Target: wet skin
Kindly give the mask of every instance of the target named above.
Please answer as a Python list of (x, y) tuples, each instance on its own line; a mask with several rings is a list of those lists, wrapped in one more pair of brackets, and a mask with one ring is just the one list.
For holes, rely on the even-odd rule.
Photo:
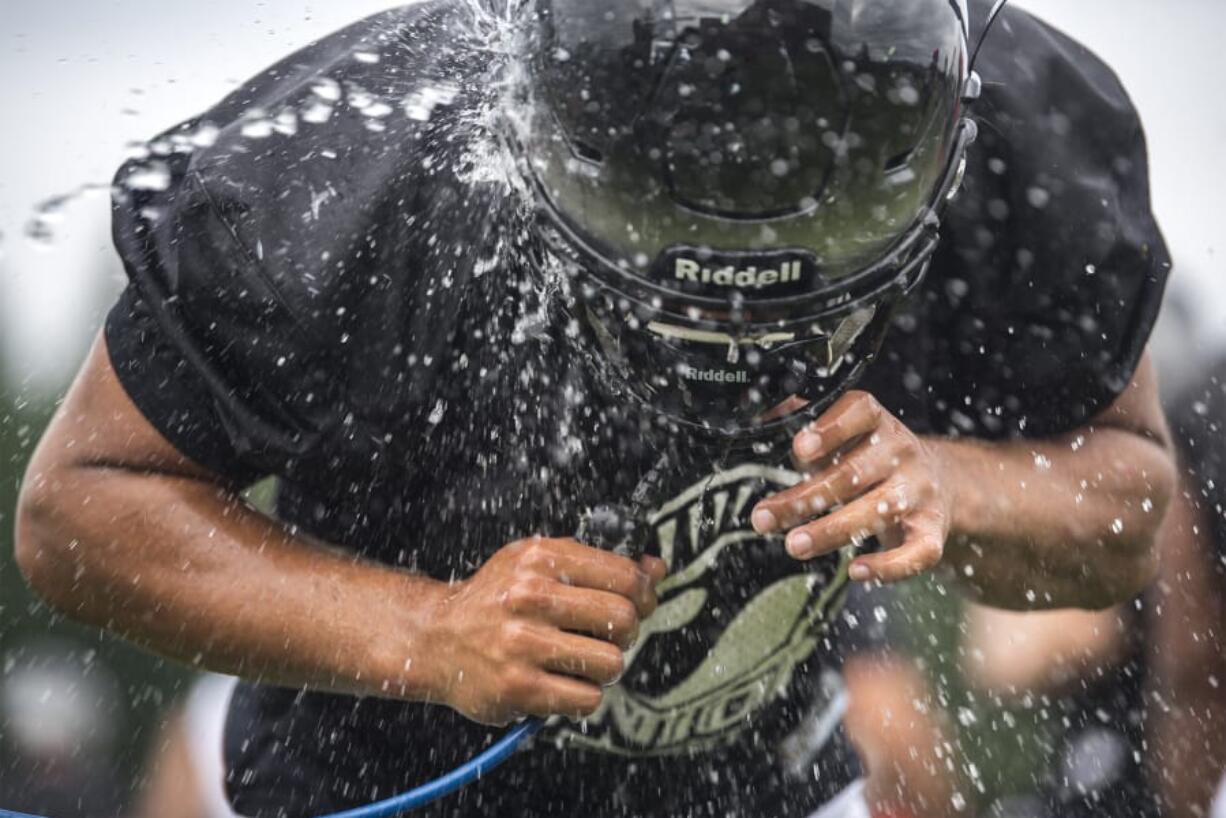
[(1024, 439), (993, 442), (917, 436), (866, 392), (850, 392), (793, 439), (794, 464), (805, 477), (799, 484), (764, 501), (755, 508), (751, 520), (758, 533), (785, 535), (786, 550), (797, 560), (809, 560), (877, 536), (884, 550), (856, 558), (850, 573), (855, 581), (897, 582), (948, 564), (973, 596), (991, 605), (1017, 609), (1074, 607), (1103, 608), (1133, 596), (1153, 579), (1156, 569), (1154, 539), (1173, 491), (1174, 460), (1151, 366), (1146, 358), (1125, 394), (1082, 428), (1048, 439)]
[[(360, 560), (271, 520), (246, 505), (236, 488), (176, 451), (135, 408), (118, 382), (100, 340), (41, 443), (23, 486), (18, 518), (17, 559), (34, 589), (63, 613), (203, 669), (258, 679), (267, 684), (444, 704), (477, 721), (502, 724), (524, 714), (581, 717), (599, 708), (605, 686), (618, 677), (640, 622), (652, 613), (663, 563), (627, 560), (565, 539), (535, 538), (509, 544), (466, 579), (448, 583)], [(847, 396), (795, 440), (794, 455), (807, 480), (756, 508), (755, 523), (764, 533), (789, 532), (794, 553), (806, 559), (876, 532), (889, 550), (855, 560), (869, 577), (888, 582), (928, 570), (944, 559), (978, 598), (1006, 607), (1105, 607), (1132, 596), (1154, 576), (1153, 536), (1170, 496), (1175, 472), (1150, 368), (1144, 366), (1129, 391), (1090, 425), (1058, 439), (988, 443), (916, 437), (864, 392)], [(1038, 473), (1037, 454), (1050, 466)]]
[(648, 556), (637, 562), (566, 539), (536, 537), (506, 545), (469, 577), (449, 583), (356, 558), (266, 517), (245, 503), (237, 489), (174, 449), (135, 408), (116, 377), (100, 338), (34, 456), (24, 485), (18, 518), (17, 558), (33, 589), (65, 614), (202, 669), (256, 679), (267, 684), (448, 705), (474, 721), (501, 725), (524, 715), (583, 717), (600, 707), (604, 687), (621, 676), (625, 651), (656, 606), (655, 586), (665, 575), (664, 563)]

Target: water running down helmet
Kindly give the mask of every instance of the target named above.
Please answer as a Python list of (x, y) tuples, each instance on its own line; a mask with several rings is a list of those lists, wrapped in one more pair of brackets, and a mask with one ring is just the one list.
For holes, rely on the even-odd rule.
[(778, 407), (805, 401), (804, 417), (814, 417), (853, 384), (880, 347), (897, 304), (922, 280), (937, 243), (940, 213), (959, 186), (975, 125), (964, 117), (964, 102), (976, 95), (977, 80), (969, 70), (967, 8), (962, 0), (536, 0), (527, 81), (530, 116), (515, 137), (536, 192), (545, 257), (565, 269), (577, 295), (575, 311), (613, 374), (638, 401), (678, 423), (733, 435), (769, 430), (796, 418)]

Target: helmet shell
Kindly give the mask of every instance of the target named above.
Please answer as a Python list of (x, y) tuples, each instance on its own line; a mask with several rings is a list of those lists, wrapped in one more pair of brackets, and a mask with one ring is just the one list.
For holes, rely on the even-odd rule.
[(801, 263), (802, 275), (785, 275), (780, 266), (760, 266), (749, 287), (712, 284), (701, 294), (717, 296), (735, 291), (748, 300), (786, 298), (845, 282), (883, 257), (922, 219), (947, 171), (961, 111), (967, 59), (967, 13), (962, 0), (633, 0), (605, 4), (578, 0), (536, 0), (537, 38), (529, 70), (533, 117), (522, 139), (533, 175), (554, 216), (628, 276), (694, 294), (691, 264), (713, 254), (717, 271), (732, 266), (749, 283), (748, 264), (727, 261), (721, 255), (793, 252), (778, 264)]
[(933, 252), (941, 207), (957, 187), (965, 151), (975, 132), (962, 110), (967, 84), (967, 11), (963, 0), (634, 0), (599, 4), (584, 0), (536, 0), (525, 89), (527, 117), (513, 117), (513, 136), (538, 197), (545, 264), (557, 264), (577, 286), (587, 350), (624, 392), (665, 418), (690, 427), (738, 436), (765, 434), (816, 415), (853, 384), (878, 352), (896, 306), (921, 281)]

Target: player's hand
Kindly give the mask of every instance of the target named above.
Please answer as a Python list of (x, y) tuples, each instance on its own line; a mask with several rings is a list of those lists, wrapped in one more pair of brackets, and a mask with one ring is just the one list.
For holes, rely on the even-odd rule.
[(852, 580), (891, 583), (912, 577), (934, 568), (942, 559), (951, 523), (952, 499), (939, 454), (932, 445), (917, 436), (866, 392), (852, 392), (842, 398), (793, 440), (793, 458), (807, 480), (758, 504), (752, 515), (753, 526), (761, 534), (787, 532), (786, 545), (790, 554), (798, 560), (810, 560), (852, 544), (859, 546), (871, 536), (877, 536), (887, 551), (857, 558), (850, 569)]
[(595, 712), (602, 700), (602, 687), (615, 683), (624, 671), (623, 652), (636, 640), (640, 622), (656, 609), (655, 587), (665, 574), (664, 562), (648, 556), (637, 562), (566, 539), (535, 538), (514, 543), (498, 551), (473, 577), (448, 589), (434, 609), (424, 658), (436, 665), (432, 675), (443, 702), (474, 721), (502, 725), (525, 715), (581, 718)]

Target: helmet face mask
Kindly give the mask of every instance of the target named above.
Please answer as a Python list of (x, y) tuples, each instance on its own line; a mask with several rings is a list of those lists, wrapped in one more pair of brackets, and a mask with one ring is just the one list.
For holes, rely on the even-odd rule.
[(822, 410), (855, 381), (881, 344), (896, 306), (921, 280), (935, 248), (939, 213), (956, 188), (974, 125), (961, 117), (966, 70), (966, 17), (964, 4), (947, 0), (644, 0), (597, 5), (581, 0), (538, 0), (527, 95), (531, 116), (513, 137), (537, 195), (543, 248), (577, 286), (578, 317), (625, 391), (650, 408), (681, 424), (733, 435), (769, 431), (788, 420), (771, 412), (781, 404), (806, 405), (806, 417)]

